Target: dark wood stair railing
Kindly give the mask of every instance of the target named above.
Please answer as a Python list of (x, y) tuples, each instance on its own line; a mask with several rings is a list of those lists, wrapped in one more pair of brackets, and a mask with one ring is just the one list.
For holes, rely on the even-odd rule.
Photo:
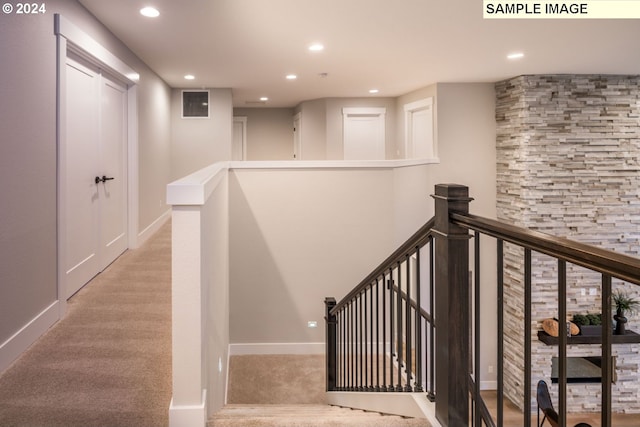
[[(524, 293), (524, 360), (523, 407), (530, 410), (523, 412), (522, 426), (530, 427), (532, 388), (531, 367), (531, 321), (532, 253), (545, 254), (557, 260), (558, 291), (558, 318), (567, 318), (567, 264), (580, 266), (601, 274), (602, 312), (602, 364), (601, 427), (611, 427), (612, 361), (612, 316), (610, 303), (613, 278), (640, 286), (640, 260), (630, 256), (469, 214), (470, 199), (467, 186), (443, 184), (435, 186), (435, 215), (340, 301), (326, 298), (327, 358), (327, 391), (424, 392), (435, 404), (436, 417), (443, 426), (502, 426), (504, 413), (504, 265), (504, 242), (523, 248)], [(494, 415), (488, 411), (480, 393), (481, 331), (479, 327), (482, 309), (478, 298), (481, 288), (481, 236), (495, 239), (497, 251), (497, 397), (497, 407)], [(567, 388), (567, 336), (559, 333), (558, 352), (559, 425), (566, 426)], [(474, 240), (474, 260), (469, 262), (469, 240)], [(473, 269), (474, 287), (471, 294), (469, 268)]]

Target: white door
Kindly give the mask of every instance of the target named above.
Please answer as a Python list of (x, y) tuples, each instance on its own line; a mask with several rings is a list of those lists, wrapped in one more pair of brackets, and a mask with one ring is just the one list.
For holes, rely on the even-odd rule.
[(343, 130), (344, 160), (382, 160), (386, 158), (385, 149), (385, 108), (343, 108)]
[(96, 69), (68, 57), (66, 65), (66, 86), (65, 135), (62, 148), (64, 163), (61, 168), (63, 191), (64, 214), (61, 218), (65, 252), (65, 270), (66, 298), (72, 296), (85, 284), (108, 265), (127, 248), (127, 228), (126, 123), (127, 107), (126, 88), (103, 75)]
[(232, 155), (232, 160), (239, 161), (246, 160), (246, 133), (247, 117), (233, 117), (233, 132)]
[(404, 106), (405, 114), (405, 146), (406, 158), (435, 158), (435, 149), (433, 139), (433, 117), (432, 98), (428, 98), (423, 100), (411, 103)]

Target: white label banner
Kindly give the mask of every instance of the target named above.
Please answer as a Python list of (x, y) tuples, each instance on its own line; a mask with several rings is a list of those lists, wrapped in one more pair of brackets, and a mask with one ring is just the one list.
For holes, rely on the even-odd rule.
[(483, 0), (483, 19), (490, 19), (640, 19), (640, 0), (594, 0), (572, 1), (560, 1), (556, 0), (544, 1), (527, 0), (521, 1), (489, 0)]

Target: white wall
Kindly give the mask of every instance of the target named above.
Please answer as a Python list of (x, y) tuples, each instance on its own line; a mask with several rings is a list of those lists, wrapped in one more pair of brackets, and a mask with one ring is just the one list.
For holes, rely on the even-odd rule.
[(293, 122), (294, 110), (290, 108), (235, 108), (233, 113), (235, 117), (242, 116), (247, 118), (247, 147), (246, 160), (289, 160), (293, 159)]
[[(163, 195), (169, 179), (168, 86), (77, 2), (66, 0), (49, 0), (46, 14), (22, 18), (2, 14), (0, 26), (0, 50), (6, 59), (1, 65), (0, 94), (0, 127), (3, 133), (0, 148), (0, 177), (5, 184), (0, 187), (0, 196), (3, 207), (0, 214), (0, 372), (12, 361), (5, 351), (25, 333), (22, 329), (57, 300), (57, 208), (56, 95), (56, 38), (53, 31), (54, 13), (60, 13), (138, 72), (141, 77), (138, 85), (139, 203), (138, 227), (142, 230), (161, 217), (167, 209)], [(19, 345), (23, 349), (36, 339), (30, 336)]]
[[(393, 190), (393, 173), (391, 169), (325, 170), (233, 169), (230, 176), (230, 284), (230, 338), (232, 343), (324, 342), (324, 298), (330, 295), (340, 299), (393, 250), (393, 209), (390, 202)], [(316, 320), (320, 327), (313, 329), (306, 328), (308, 320)]]
[(209, 103), (210, 113), (208, 118), (182, 118), (182, 89), (173, 89), (171, 99), (171, 173), (172, 179), (177, 179), (188, 175), (207, 166), (218, 162), (231, 160), (231, 150), (233, 127), (233, 113), (231, 89), (210, 89), (210, 96)]
[(294, 113), (301, 113), (301, 124), (302, 160), (327, 160), (326, 145), (327, 132), (326, 125), (326, 99), (318, 99), (320, 100), (306, 101), (297, 106)]
[[(470, 203), (470, 212), (491, 218), (496, 218), (496, 156), (495, 91), (493, 83), (463, 84), (444, 83), (437, 85), (437, 127), (438, 155), (441, 162), (432, 169), (434, 182), (448, 182), (466, 185), (470, 188), (470, 196), (476, 199)], [(481, 240), (482, 261), (481, 304), (482, 309), (481, 378), (485, 387), (491, 387), (495, 380), (495, 373), (489, 373), (489, 365), (496, 366), (497, 349), (496, 336), (497, 325), (496, 312), (496, 248), (494, 239), (485, 238)]]

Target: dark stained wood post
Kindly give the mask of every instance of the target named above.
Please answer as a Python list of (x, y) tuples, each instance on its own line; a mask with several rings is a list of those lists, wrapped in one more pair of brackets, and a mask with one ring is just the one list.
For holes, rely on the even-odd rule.
[(325, 306), (326, 312), (325, 316), (326, 324), (326, 391), (336, 391), (337, 369), (337, 319), (336, 315), (331, 315), (330, 312), (336, 305), (336, 300), (332, 297), (325, 297)]
[(436, 417), (443, 426), (458, 427), (469, 425), (469, 388), (470, 332), (469, 307), (470, 302), (469, 281), (469, 234), (467, 230), (450, 222), (449, 217), (451, 212), (468, 213), (470, 199), (468, 193), (468, 187), (454, 184), (440, 184), (435, 187), (435, 260), (435, 275), (436, 375)]

